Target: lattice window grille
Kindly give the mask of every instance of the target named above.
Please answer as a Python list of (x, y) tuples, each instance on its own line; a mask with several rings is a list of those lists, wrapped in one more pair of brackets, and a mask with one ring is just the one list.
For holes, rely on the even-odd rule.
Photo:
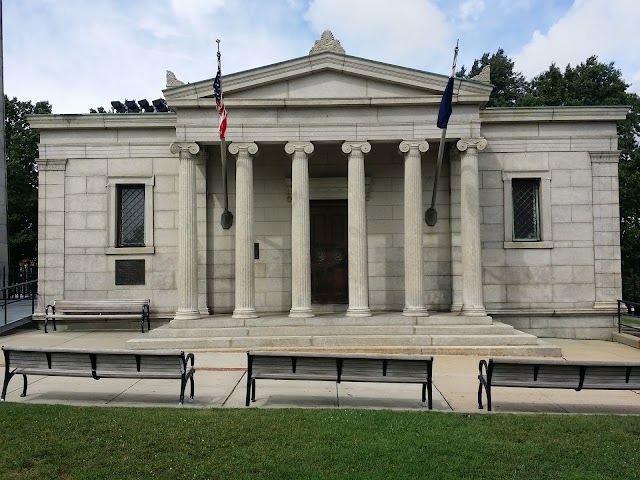
[(128, 185), (126, 186), (120, 186), (120, 204), (119, 215), (120, 219), (119, 232), (119, 246), (144, 246), (145, 242), (145, 223), (144, 219), (145, 207), (145, 189), (144, 185)]
[(513, 208), (513, 241), (540, 241), (540, 212), (539, 203), (540, 179), (513, 179), (512, 184)]

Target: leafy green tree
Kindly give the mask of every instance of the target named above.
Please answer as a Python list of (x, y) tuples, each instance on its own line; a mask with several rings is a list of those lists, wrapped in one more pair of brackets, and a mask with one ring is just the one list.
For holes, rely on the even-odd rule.
[(96, 109), (90, 108), (89, 114), (90, 113), (106, 113), (108, 112), (104, 109), (105, 108), (101, 106)]
[(513, 60), (506, 56), (503, 49), (499, 48), (495, 54), (484, 53), (481, 58), (475, 60), (468, 74), (464, 65), (455, 75), (464, 78), (470, 78), (479, 74), (486, 65), (490, 65), (491, 79), (491, 83), (495, 86), (486, 107), (506, 107), (515, 106), (525, 92), (527, 85), (526, 79), (520, 72), (516, 72)]
[(48, 101), (41, 101), (33, 105), (31, 101), (22, 102), (15, 98), (10, 99), (5, 95), (5, 131), (6, 153), (7, 189), (7, 222), (9, 253), (9, 265), (16, 265), (20, 260), (37, 258), (37, 199), (38, 180), (36, 162), (38, 155), (38, 135), (30, 129), (26, 116), (34, 113), (51, 114), (52, 108)]

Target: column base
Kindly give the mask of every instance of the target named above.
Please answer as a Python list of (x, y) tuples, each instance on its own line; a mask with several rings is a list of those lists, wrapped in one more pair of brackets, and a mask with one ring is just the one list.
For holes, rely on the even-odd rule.
[(372, 316), (370, 309), (367, 307), (350, 307), (347, 309), (346, 316), (349, 317), (367, 317)]
[(458, 313), (462, 311), (463, 305), (461, 304), (452, 304), (450, 308), (450, 312)]
[(424, 307), (405, 307), (403, 310), (402, 314), (403, 316), (414, 317), (425, 317), (429, 316), (427, 309)]
[(206, 316), (210, 315), (210, 312), (208, 307), (199, 307), (199, 312), (201, 315), (202, 316)]
[(300, 318), (308, 318), (313, 317), (315, 316), (312, 309), (310, 308), (292, 308), (289, 313), (289, 317)]
[(232, 316), (232, 318), (239, 319), (258, 318), (258, 316), (254, 308), (243, 308), (241, 309), (234, 309)]
[(460, 313), (463, 316), (487, 316), (486, 311), (483, 307), (471, 307), (463, 306)]
[(174, 318), (176, 320), (191, 320), (198, 319), (202, 318), (198, 310), (185, 309), (183, 310), (177, 310), (175, 315)]
[[(617, 313), (618, 308), (618, 304), (617, 301), (596, 301), (595, 303), (594, 301), (593, 309), (604, 311), (609, 311)], [(627, 310), (626, 309), (625, 305), (623, 303), (622, 308), (623, 309)]]

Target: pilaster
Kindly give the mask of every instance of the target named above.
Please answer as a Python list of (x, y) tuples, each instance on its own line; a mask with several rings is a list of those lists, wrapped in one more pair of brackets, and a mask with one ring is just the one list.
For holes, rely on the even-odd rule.
[(289, 316), (294, 317), (314, 317), (311, 307), (311, 271), (310, 248), (310, 215), (308, 158), (314, 151), (314, 145), (309, 142), (290, 142), (285, 145), (285, 152), (292, 157), (292, 179), (291, 190), (292, 212), (292, 306)]
[(402, 315), (409, 316), (429, 316), (424, 303), (423, 280), (423, 257), (422, 238), (423, 232), (422, 209), (422, 185), (421, 156), (428, 150), (429, 145), (425, 140), (402, 141), (399, 146), (400, 152), (404, 154), (405, 163), (404, 176), (404, 249), (405, 303)]
[(590, 152), (592, 167), (593, 208), (595, 279), (595, 296), (594, 309), (605, 310), (617, 312), (617, 299), (622, 298), (619, 198), (618, 166), (620, 151), (606, 151), (604, 152)]
[(65, 179), (67, 159), (37, 159), (39, 180), (38, 197), (38, 279), (39, 277), (36, 317), (44, 314), (45, 306), (57, 299), (63, 299), (65, 290), (64, 284), (65, 258)]
[(196, 156), (200, 151), (200, 147), (197, 143), (189, 142), (175, 142), (170, 145), (171, 154), (179, 154), (178, 199), (178, 307), (174, 319), (196, 319), (201, 317), (198, 306), (198, 270), (197, 237)]
[(258, 146), (254, 143), (231, 143), (228, 148), (230, 153), (236, 156), (236, 193), (235, 242), (235, 307), (233, 313), (233, 318), (256, 318), (255, 301), (254, 256), (253, 214), (254, 210), (253, 191), (253, 157), (258, 151)]
[(371, 152), (371, 145), (367, 142), (345, 142), (342, 146), (342, 151), (348, 155), (348, 251), (349, 283), (349, 305), (346, 315), (353, 317), (371, 316), (369, 305), (368, 264), (368, 248), (366, 214), (364, 154)]
[(473, 139), (462, 139), (458, 141), (456, 146), (461, 152), (461, 236), (462, 258), (462, 299), (463, 303), (461, 314), (471, 316), (486, 316), (483, 302), (480, 227), (479, 189), (478, 168), (478, 152), (485, 149), (488, 143), (483, 137)]

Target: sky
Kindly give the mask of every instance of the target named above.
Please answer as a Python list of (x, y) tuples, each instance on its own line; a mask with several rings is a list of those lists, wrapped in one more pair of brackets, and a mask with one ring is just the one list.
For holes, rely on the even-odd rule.
[(349, 55), (445, 75), (449, 74), (456, 39), (460, 46), (459, 66), (471, 67), (473, 60), (502, 48), (515, 62), (515, 69), (530, 78), (546, 70), (553, 62), (563, 70), (567, 64), (576, 65), (596, 54), (601, 62), (614, 62), (632, 91), (640, 94), (640, 51), (636, 39), (640, 13), (640, 0), (152, 0), (1, 0), (3, 5), (3, 58), (5, 95), (27, 101), (49, 100), (55, 113), (88, 113), (90, 108), (109, 107), (112, 100), (161, 98), (166, 84), (166, 70), (172, 70), (181, 81), (188, 83), (214, 78), (216, 70), (216, 38), (220, 39), (223, 75), (308, 55), (310, 48), (324, 30), (330, 29)]

